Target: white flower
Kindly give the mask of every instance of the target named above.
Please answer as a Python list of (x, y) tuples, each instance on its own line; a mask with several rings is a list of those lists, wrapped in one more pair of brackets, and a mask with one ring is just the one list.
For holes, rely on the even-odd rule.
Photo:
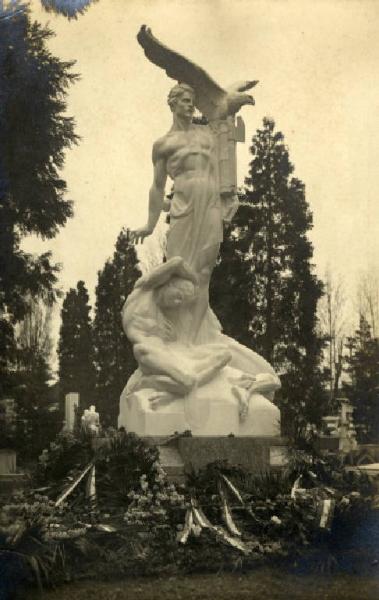
[(199, 537), (202, 529), (199, 525), (194, 524), (193, 526), (192, 524), (192, 531), (195, 537)]
[(281, 519), (275, 515), (274, 514), (271, 518), (271, 522), (277, 525), (281, 525), (282, 523)]

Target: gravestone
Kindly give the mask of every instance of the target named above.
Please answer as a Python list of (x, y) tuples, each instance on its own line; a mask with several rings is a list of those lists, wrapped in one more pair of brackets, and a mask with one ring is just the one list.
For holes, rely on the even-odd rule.
[(11, 493), (16, 489), (24, 486), (25, 482), (25, 474), (17, 472), (17, 454), (15, 450), (11, 449), (0, 449), (0, 495), (8, 496)]
[(7, 449), (0, 449), (0, 475), (7, 475), (16, 473), (16, 457), (17, 455), (15, 450)]
[(65, 421), (64, 430), (72, 432), (74, 430), (76, 417), (76, 413), (78, 409), (79, 405), (79, 394), (71, 392), (71, 393), (66, 394), (65, 399)]
[(340, 399), (341, 406), (338, 414), (325, 416), (322, 419), (326, 432), (326, 434), (319, 436), (318, 445), (319, 449), (325, 451), (340, 451), (346, 453), (353, 451), (357, 448), (356, 433), (353, 418), (353, 408), (347, 399)]

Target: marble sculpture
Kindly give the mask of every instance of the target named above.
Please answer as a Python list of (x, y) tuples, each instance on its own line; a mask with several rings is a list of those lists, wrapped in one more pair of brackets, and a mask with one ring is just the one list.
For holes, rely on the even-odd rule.
[[(223, 334), (220, 323), (209, 305), (209, 283), (218, 255), (223, 233), (223, 222), (231, 219), (238, 208), (236, 173), (236, 142), (245, 139), (242, 118), (235, 116), (242, 106), (254, 103), (254, 99), (246, 93), (257, 81), (241, 82), (225, 90), (217, 84), (199, 67), (184, 57), (164, 46), (143, 25), (137, 37), (147, 56), (152, 62), (165, 69), (169, 76), (179, 82), (170, 90), (168, 102), (173, 118), (171, 129), (154, 144), (152, 152), (154, 175), (149, 197), (148, 221), (145, 226), (132, 233), (136, 244), (153, 233), (164, 205), (167, 177), (173, 181), (174, 190), (169, 208), (170, 219), (165, 262), (138, 280), (122, 311), (123, 328), (132, 345), (139, 367), (127, 383), (120, 400), (119, 425), (144, 436), (161, 436), (190, 429), (194, 435), (279, 435), (280, 412), (272, 402), (275, 390), (280, 387), (280, 381), (270, 364), (259, 355)], [(203, 114), (202, 125), (193, 121), (195, 107)]]

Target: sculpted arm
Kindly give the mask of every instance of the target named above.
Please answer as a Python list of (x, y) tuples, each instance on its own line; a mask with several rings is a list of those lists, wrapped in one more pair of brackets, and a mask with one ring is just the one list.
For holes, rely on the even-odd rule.
[(167, 176), (166, 165), (166, 161), (161, 152), (161, 142), (159, 141), (154, 144), (153, 151), (154, 179), (149, 194), (149, 202), (148, 221), (145, 226), (133, 232), (133, 241), (137, 244), (139, 240), (142, 242), (144, 238), (152, 234), (159, 218), (163, 206)]

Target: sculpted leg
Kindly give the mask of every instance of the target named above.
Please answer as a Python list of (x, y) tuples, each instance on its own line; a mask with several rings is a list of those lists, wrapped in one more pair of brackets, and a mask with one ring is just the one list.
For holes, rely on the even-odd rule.
[(140, 343), (134, 346), (134, 354), (141, 368), (141, 370), (147, 374), (167, 375), (183, 386), (187, 390), (191, 388), (195, 383), (195, 377), (192, 375), (176, 365), (175, 356), (171, 353), (166, 350), (168, 349), (160, 345), (157, 347), (152, 344)]
[(209, 303), (209, 285), (212, 272), (216, 262), (219, 250), (219, 245), (208, 248), (202, 257), (199, 265), (197, 271), (199, 279), (199, 288), (197, 300), (192, 306), (192, 342), (195, 342), (201, 326), (208, 309)]
[(229, 363), (232, 357), (230, 352), (226, 350), (219, 352), (219, 355), (214, 355), (202, 360), (200, 368), (197, 372), (197, 385), (203, 385), (207, 383), (225, 366)]

